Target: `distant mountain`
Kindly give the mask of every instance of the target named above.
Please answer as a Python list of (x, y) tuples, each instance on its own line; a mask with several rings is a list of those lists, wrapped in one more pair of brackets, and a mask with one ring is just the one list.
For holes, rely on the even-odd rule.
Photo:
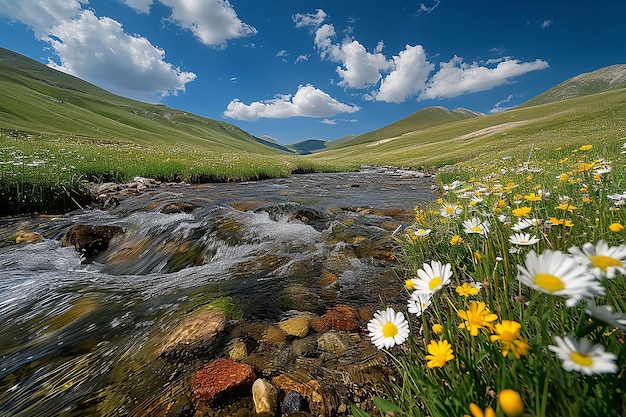
[(39, 62), (4, 48), (0, 48), (0, 128), (33, 134), (48, 133), (106, 140), (123, 140), (152, 145), (165, 145), (186, 144), (223, 152), (243, 151), (264, 154), (277, 154), (287, 151), (258, 141), (251, 135), (234, 125), (221, 121), (210, 119), (161, 105), (148, 104), (118, 96), (78, 78), (53, 69)]
[(622, 88), (626, 88), (626, 64), (618, 64), (599, 69), (591, 72), (581, 74), (565, 81), (517, 107), (529, 107), (587, 95), (610, 91)]
[(290, 148), (295, 150), (298, 154), (305, 155), (310, 154), (314, 152), (326, 149), (329, 143), (329, 141), (321, 139), (308, 139), (289, 145)]
[(467, 109), (459, 108), (451, 110), (438, 106), (433, 106), (424, 108), (398, 121), (377, 130), (360, 135), (338, 146), (342, 147), (368, 143), (380, 140), (398, 137), (429, 128), (449, 123), (468, 119), (483, 115), (483, 113), (475, 112)]

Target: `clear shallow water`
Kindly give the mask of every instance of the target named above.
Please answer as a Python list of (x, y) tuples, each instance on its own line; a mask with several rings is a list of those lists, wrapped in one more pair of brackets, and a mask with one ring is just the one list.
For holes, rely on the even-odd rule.
[[(374, 170), (355, 173), (298, 175), (291, 178), (242, 183), (212, 184), (197, 186), (173, 185), (154, 188), (138, 196), (126, 197), (115, 209), (82, 211), (60, 216), (0, 218), (0, 236), (3, 241), (21, 229), (43, 235), (39, 242), (26, 244), (0, 243), (0, 415), (15, 416), (141, 415), (152, 404), (185, 391), (185, 375), (205, 360), (222, 352), (224, 341), (217, 341), (205, 355), (189, 361), (185, 365), (164, 363), (154, 355), (157, 346), (184, 314), (220, 298), (229, 296), (246, 321), (274, 320), (290, 308), (305, 309), (319, 313), (337, 303), (377, 305), (383, 297), (393, 297), (394, 278), (391, 264), (375, 257), (376, 251), (388, 244), (391, 229), (410, 218), (414, 205), (433, 199), (429, 179)], [(59, 241), (69, 227), (76, 224), (123, 226), (125, 234), (88, 262), (72, 247), (63, 247)], [(191, 213), (166, 214), (159, 212), (167, 203), (185, 201), (197, 206)], [(318, 283), (320, 274), (330, 271), (338, 277), (332, 286)], [(347, 236), (338, 235), (345, 228)]]

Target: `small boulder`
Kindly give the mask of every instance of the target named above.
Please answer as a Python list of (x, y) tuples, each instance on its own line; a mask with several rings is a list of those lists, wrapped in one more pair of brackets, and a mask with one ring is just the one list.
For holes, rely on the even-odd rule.
[(320, 336), (317, 341), (318, 345), (318, 348), (326, 352), (334, 354), (339, 355), (352, 348), (354, 344), (348, 334), (344, 332), (334, 331), (330, 331)]
[(279, 392), (277, 388), (268, 381), (261, 378), (255, 381), (252, 387), (253, 402), (254, 404), (256, 413), (261, 414), (265, 413), (273, 416), (276, 412), (278, 403), (278, 396)]
[(158, 354), (168, 357), (179, 356), (184, 352), (192, 354), (202, 349), (203, 345), (209, 342), (220, 332), (225, 329), (226, 319), (224, 312), (206, 311), (196, 311), (187, 316), (183, 320), (174, 330), (161, 346), (158, 351)]
[(294, 317), (283, 320), (278, 323), (278, 327), (286, 333), (287, 335), (294, 336), (301, 338), (306, 336), (309, 332), (311, 321), (311, 317), (304, 315), (299, 315)]
[(233, 361), (229, 359), (216, 359), (195, 373), (192, 380), (192, 387), (194, 395), (197, 399), (204, 401), (209, 404), (211, 404), (221, 397), (227, 394), (233, 394), (240, 390), (249, 389), (250, 387), (257, 378), (253, 366)]
[(175, 202), (166, 204), (163, 208), (161, 208), (160, 212), (165, 214), (186, 213), (190, 213), (197, 207), (193, 204), (188, 202)]
[(76, 251), (84, 253), (89, 257), (108, 248), (110, 242), (113, 237), (124, 233), (124, 229), (118, 226), (104, 226), (82, 225), (75, 225), (70, 227), (61, 240), (62, 246), (74, 246)]
[(350, 306), (344, 305), (338, 305), (324, 313), (323, 320), (329, 328), (342, 331), (352, 331), (359, 328), (358, 314)]

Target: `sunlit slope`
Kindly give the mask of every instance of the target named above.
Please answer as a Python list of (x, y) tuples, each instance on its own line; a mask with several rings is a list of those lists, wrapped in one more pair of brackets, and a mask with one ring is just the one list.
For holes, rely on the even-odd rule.
[(527, 107), (593, 94), (626, 88), (626, 64), (617, 64), (610, 66), (601, 68), (591, 72), (580, 74), (565, 81), (524, 103), (518, 107)]
[(62, 135), (71, 135), (95, 139), (131, 141), (142, 144), (158, 145), (165, 144), (171, 145), (182, 144), (207, 148), (217, 151), (243, 151), (262, 154), (277, 154), (281, 152), (256, 142), (249, 134), (231, 124), (202, 117), (164, 106), (147, 104), (115, 95), (77, 78), (52, 69), (36, 61), (0, 47), (0, 128), (36, 134), (43, 132)]
[(366, 144), (378, 141), (378, 140), (397, 137), (415, 132), (421, 130), (479, 116), (482, 114), (465, 109), (458, 109), (450, 110), (437, 106), (432, 106), (421, 109), (414, 113), (396, 122), (376, 130), (355, 137), (340, 144), (334, 144), (333, 147), (348, 147), (361, 144)]
[(530, 107), (511, 110), (500, 114), (486, 115), (433, 127), (397, 136), (382, 137), (372, 142), (331, 149), (309, 156), (317, 160), (366, 164), (385, 164), (415, 167), (435, 167), (480, 157), (491, 158), (519, 153), (529, 153), (533, 144), (544, 149), (553, 149), (591, 143), (598, 147), (610, 143), (612, 147), (626, 136), (626, 89), (621, 89)]

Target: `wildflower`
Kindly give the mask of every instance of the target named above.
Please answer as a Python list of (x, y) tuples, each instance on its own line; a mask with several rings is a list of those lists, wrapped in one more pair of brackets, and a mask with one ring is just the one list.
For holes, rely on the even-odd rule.
[(519, 393), (512, 389), (504, 389), (499, 392), (498, 397), (498, 403), (503, 411), (510, 417), (516, 417), (521, 415), (525, 410), (523, 402)]
[(424, 293), (433, 294), (449, 282), (452, 275), (451, 265), (448, 263), (443, 266), (441, 262), (432, 260), (430, 264), (426, 263), (417, 271), (418, 278), (413, 278), (414, 291)]
[(520, 207), (512, 210), (512, 215), (518, 217), (527, 217), (530, 212), (531, 212), (531, 208), (529, 207)]
[(456, 204), (448, 203), (444, 203), (441, 208), (439, 213), (442, 217), (447, 218), (455, 217), (459, 216), (462, 212), (463, 210)]
[(465, 321), (459, 325), (459, 328), (467, 328), (471, 336), (477, 336), (479, 329), (487, 327), (492, 328), (491, 322), (497, 320), (497, 315), (490, 312), (486, 307), (484, 302), (471, 301), (468, 310), (459, 310), (458, 313), (459, 317)]
[(460, 245), (464, 243), (464, 241), (461, 236), (457, 235), (454, 235), (450, 240), (450, 244), (455, 245)]
[(385, 310), (378, 310), (369, 322), (367, 326), (372, 343), (379, 349), (387, 348), (402, 344), (408, 338), (409, 332), (409, 325), (402, 312), (396, 312), (390, 307)]
[(518, 359), (523, 355), (527, 355), (530, 349), (530, 346), (519, 334), (521, 328), (521, 324), (515, 321), (508, 320), (504, 320), (500, 323), (496, 323), (494, 328), (495, 334), (490, 337), (491, 342), (499, 342), (504, 357), (508, 356), (509, 350)]
[(579, 371), (584, 374), (588, 375), (604, 373), (616, 373), (619, 367), (613, 362), (617, 359), (616, 355), (610, 352), (606, 352), (603, 346), (599, 344), (593, 345), (586, 339), (576, 340), (570, 336), (560, 337), (555, 335), (556, 346), (550, 344), (548, 348), (555, 353), (562, 362), (563, 368), (567, 371)]
[(446, 340), (434, 341), (436, 340), (431, 340), (427, 347), (428, 355), (424, 356), (427, 361), (427, 368), (442, 367), (450, 360), (454, 359), (453, 350), (451, 344)]
[(622, 245), (614, 247), (610, 247), (605, 241), (601, 240), (595, 246), (588, 242), (583, 245), (582, 250), (577, 247), (570, 248), (569, 251), (577, 261), (590, 268), (592, 273), (599, 279), (603, 277), (614, 278), (616, 272), (626, 275), (626, 246)]
[(408, 312), (417, 315), (418, 317), (430, 306), (431, 302), (431, 294), (427, 293), (413, 292), (411, 296), (407, 302)]
[(556, 177), (559, 181), (560, 182), (565, 182), (568, 178), (568, 174), (566, 173), (562, 173), (557, 177)]
[(531, 218), (533, 219), (520, 219), (516, 224), (511, 227), (514, 231), (518, 232), (532, 226), (536, 226), (539, 224), (539, 220), (535, 218)]
[(593, 300), (588, 300), (585, 308), (585, 312), (593, 318), (615, 327), (616, 327), (622, 330), (626, 330), (626, 313), (617, 313), (613, 311), (613, 307), (609, 305), (596, 306)]
[(465, 297), (469, 297), (471, 295), (475, 295), (479, 293), (480, 289), (466, 282), (461, 285), (456, 287), (456, 292), (460, 295)]
[(472, 416), (465, 414), (464, 417), (496, 417), (496, 414), (492, 407), (488, 406), (484, 411), (477, 405), (474, 403), (470, 403), (469, 407), (470, 413), (471, 411)]
[(516, 233), (510, 237), (509, 236), (508, 241), (513, 244), (527, 246), (532, 245), (538, 242), (539, 242), (539, 240), (536, 236), (532, 236), (528, 233)]
[(438, 334), (443, 332), (443, 327), (442, 325), (437, 323), (438, 324), (433, 324), (431, 328), (433, 333)]
[(482, 256), (480, 252), (479, 251), (475, 251), (473, 254), (474, 259), (476, 262), (480, 262), (482, 260)]
[(517, 279), (525, 285), (547, 294), (565, 297), (567, 306), (572, 307), (583, 298), (598, 295), (604, 295), (604, 289), (588, 269), (566, 254), (559, 251), (548, 250), (539, 255), (532, 250), (526, 255), (525, 266), (517, 265), (519, 273)]
[(415, 287), (414, 283), (412, 279), (408, 279), (406, 280), (405, 281), (405, 287), (407, 290), (412, 291), (416, 288)]
[(556, 209), (572, 212), (578, 209), (577, 208), (577, 207), (567, 203), (563, 203), (556, 207)]
[(609, 225), (609, 230), (614, 233), (618, 233), (624, 230), (624, 226), (622, 224), (618, 223), (611, 223), (613, 224)]
[(414, 235), (418, 237), (423, 237), (427, 236), (431, 233), (431, 229), (426, 229), (420, 228), (414, 232)]
[(550, 217), (549, 221), (551, 225), (563, 225), (567, 227), (573, 227), (573, 223), (571, 220), (567, 219), (559, 219), (555, 217)]
[(464, 228), (464, 232), (471, 234), (480, 234), (484, 236), (488, 235), (489, 229), (489, 222), (485, 221), (483, 222), (479, 219), (475, 217), (474, 218), (468, 219), (463, 222), (462, 225)]
[(524, 196), (524, 199), (527, 201), (540, 201), (542, 200), (542, 196), (540, 195), (536, 195), (535, 193), (531, 193), (529, 194)]
[(587, 151), (592, 149), (593, 147), (593, 145), (591, 144), (586, 144), (588, 145), (584, 145), (579, 148), (582, 151)]

